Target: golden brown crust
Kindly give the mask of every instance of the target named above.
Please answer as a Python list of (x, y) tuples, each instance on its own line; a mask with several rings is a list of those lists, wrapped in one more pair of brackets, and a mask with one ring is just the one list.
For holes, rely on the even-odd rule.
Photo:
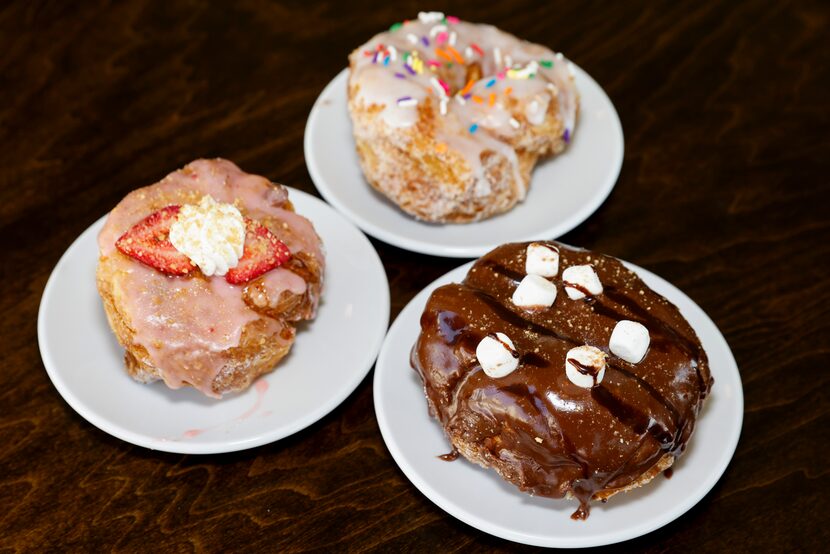
[[(246, 389), (258, 377), (273, 370), (276, 365), (289, 351), (294, 341), (295, 329), (287, 322), (302, 319), (295, 313), (288, 313), (293, 319), (280, 320), (280, 329), (275, 333), (271, 333), (260, 319), (247, 324), (243, 329), (238, 347), (227, 349), (223, 354), (225, 360), (221, 369), (211, 383), (211, 389), (217, 395)], [(100, 258), (96, 277), (97, 285), (109, 323), (119, 342), (125, 350), (125, 366), (129, 375), (138, 382), (147, 383), (161, 379), (164, 372), (159, 368), (154, 366), (145, 347), (134, 341), (134, 332), (129, 321), (129, 316), (117, 300), (118, 294), (113, 292), (113, 283), (117, 281), (111, 278), (112, 267), (106, 258)], [(270, 310), (271, 317), (278, 316), (278, 311)]]

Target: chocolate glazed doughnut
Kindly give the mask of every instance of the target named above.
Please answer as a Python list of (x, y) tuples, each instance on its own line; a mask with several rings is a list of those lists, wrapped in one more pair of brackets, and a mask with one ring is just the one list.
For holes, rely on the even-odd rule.
[[(588, 517), (590, 500), (605, 500), (614, 494), (640, 486), (671, 466), (685, 448), (693, 432), (696, 417), (712, 385), (707, 357), (694, 331), (675, 306), (651, 289), (617, 259), (551, 242), (544, 244), (559, 250), (559, 268), (591, 264), (602, 284), (602, 293), (575, 300), (565, 293), (561, 270), (549, 278), (560, 292), (551, 307), (531, 309), (516, 306), (510, 298), (525, 274), (526, 242), (500, 246), (477, 261), (461, 284), (443, 285), (432, 294), (421, 317), (421, 332), (412, 351), (411, 363), (421, 376), (430, 411), (441, 423), (454, 449), (469, 460), (497, 471), (503, 478), (531, 494), (556, 498), (575, 497), (580, 505), (572, 517), (579, 520)], [(520, 357), (517, 369), (502, 378), (487, 376), (476, 356), (476, 347), (488, 333), (502, 332), (512, 340)], [(565, 360), (570, 349), (585, 345), (596, 347), (606, 355), (605, 377), (589, 389), (577, 386), (566, 377)], [(625, 319), (645, 325), (651, 337), (647, 352), (639, 363), (630, 363), (614, 355), (607, 345), (616, 324)]]

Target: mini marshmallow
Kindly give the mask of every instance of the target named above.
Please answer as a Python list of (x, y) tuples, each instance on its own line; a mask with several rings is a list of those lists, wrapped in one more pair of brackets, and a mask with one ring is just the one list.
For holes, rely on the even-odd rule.
[[(571, 299), (576, 300), (584, 298), (586, 295), (581, 289), (583, 289), (593, 296), (596, 296), (603, 293), (603, 288), (595, 269), (590, 265), (579, 265), (566, 268), (562, 274), (562, 278), (566, 293)], [(568, 286), (570, 284), (577, 285), (579, 288)]]
[(532, 274), (528, 274), (522, 280), (512, 295), (512, 300), (515, 305), (526, 308), (543, 308), (552, 306), (557, 296), (557, 290), (555, 285), (540, 275)]
[(476, 349), (476, 357), (484, 372), (491, 378), (498, 378), (503, 377), (513, 372), (518, 366), (519, 360), (519, 356), (510, 338), (501, 332), (485, 336), (479, 343)]
[(526, 250), (526, 258), (525, 269), (527, 274), (533, 274), (540, 275), (544, 277), (553, 277), (557, 275), (559, 268), (559, 251), (555, 246), (542, 243), (534, 243), (529, 244)]
[(609, 342), (610, 351), (615, 355), (624, 360), (631, 363), (639, 363), (643, 358), (650, 344), (650, 338), (648, 330), (645, 326), (638, 322), (627, 320), (622, 320), (617, 323), (612, 332)]
[(583, 388), (591, 388), (599, 384), (604, 378), (606, 365), (605, 354), (597, 348), (587, 345), (573, 348), (567, 352), (565, 366), (566, 375), (571, 382), (576, 385)]

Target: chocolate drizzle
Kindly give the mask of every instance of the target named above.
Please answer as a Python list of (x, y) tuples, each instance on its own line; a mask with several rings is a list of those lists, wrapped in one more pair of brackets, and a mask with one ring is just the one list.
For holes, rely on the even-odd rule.
[[(635, 483), (665, 457), (680, 456), (691, 435), (698, 410), (712, 383), (705, 354), (694, 332), (675, 307), (653, 291), (615, 259), (559, 245), (560, 268), (591, 263), (603, 283), (604, 293), (578, 301), (559, 294), (553, 307), (531, 312), (512, 305), (511, 294), (524, 275), (524, 253), (527, 243), (501, 246), (478, 261), (462, 284), (447, 285), (433, 292), (421, 320), (422, 331), (413, 351), (412, 363), (423, 379), (429, 402), (452, 442), (477, 462), (498, 468), (501, 474), (525, 491), (548, 497), (574, 496), (581, 505), (572, 518), (587, 518), (591, 499), (605, 500), (612, 492)], [(474, 352), (480, 338), (500, 331), (511, 339), (519, 357), (519, 368), (509, 375), (495, 380), (480, 371)], [(590, 389), (577, 388), (565, 377), (564, 366), (568, 349), (586, 344), (603, 350), (608, 357), (604, 380)], [(652, 345), (641, 362), (634, 365), (615, 357), (608, 351), (608, 339), (617, 320), (637, 320), (650, 330)], [(573, 363), (580, 371), (595, 377), (595, 369)], [(559, 288), (564, 287), (560, 274), (550, 280)]]
[(597, 386), (597, 377), (602, 368), (595, 367), (591, 365), (584, 364), (578, 360), (574, 358), (566, 358), (566, 362), (572, 365), (580, 374), (591, 376), (593, 380), (595, 386)]
[(594, 298), (596, 296), (589, 290), (585, 287), (579, 284), (563, 280), (562, 283), (564, 287), (574, 289), (580, 292), (584, 295), (586, 299)]
[(459, 452), (455, 447), (448, 453), (437, 456), (441, 460), (449, 462), (455, 461), (459, 456)]

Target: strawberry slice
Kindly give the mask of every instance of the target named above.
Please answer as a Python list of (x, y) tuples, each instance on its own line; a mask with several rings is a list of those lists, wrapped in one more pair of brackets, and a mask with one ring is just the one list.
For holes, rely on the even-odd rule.
[(281, 241), (265, 226), (255, 221), (246, 218), (246, 232), (243, 253), (236, 267), (229, 270), (225, 276), (227, 282), (233, 284), (243, 284), (283, 264), (291, 258), (291, 254), (287, 246)]
[(169, 231), (179, 212), (181, 206), (171, 205), (153, 213), (130, 228), (116, 242), (116, 248), (123, 253), (161, 272), (171, 275), (186, 275), (196, 267), (185, 255), (177, 250), (169, 240)]

